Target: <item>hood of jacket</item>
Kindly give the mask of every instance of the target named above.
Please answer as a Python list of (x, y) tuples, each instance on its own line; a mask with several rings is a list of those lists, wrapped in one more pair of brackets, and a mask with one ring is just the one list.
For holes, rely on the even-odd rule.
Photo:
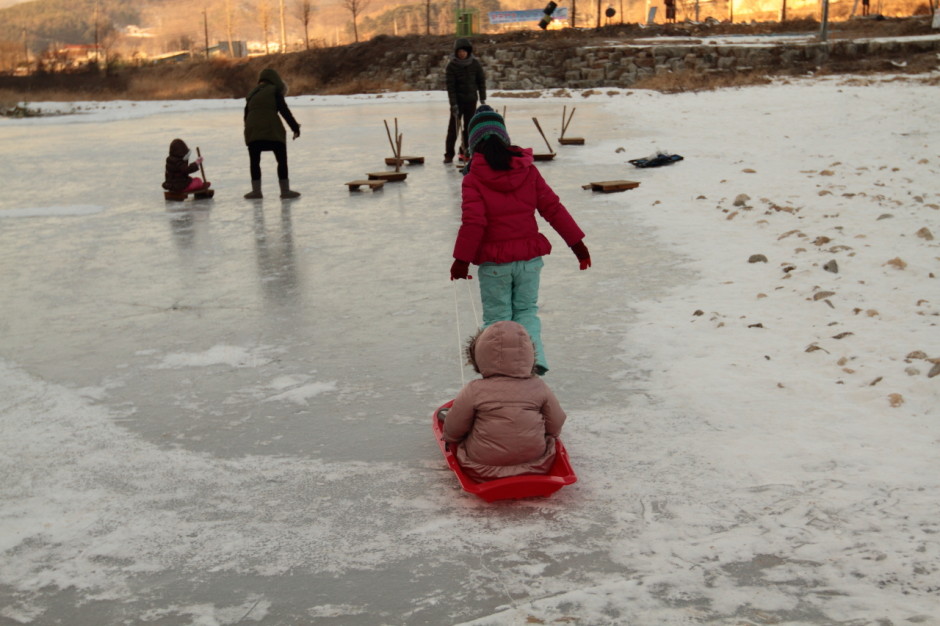
[(263, 81), (270, 83), (276, 87), (279, 93), (283, 95), (287, 95), (287, 86), (274, 68), (266, 68), (261, 71), (259, 75), (259, 83)]
[(514, 157), (511, 161), (511, 170), (495, 170), (489, 166), (483, 154), (475, 152), (469, 164), (469, 170), (483, 185), (497, 191), (505, 193), (519, 188), (527, 178), (534, 161), (532, 148), (521, 149), (516, 146), (511, 146), (512, 150), (523, 153), (521, 157)]
[(471, 41), (466, 38), (459, 38), (455, 41), (454, 48), (454, 53), (461, 49), (465, 49), (471, 56), (473, 52), (473, 47)]
[(535, 351), (531, 340), (525, 328), (520, 323), (509, 321), (499, 321), (486, 328), (475, 338), (469, 349), (471, 362), (484, 378), (492, 376), (507, 376), (517, 378), (531, 378), (535, 360)]
[(182, 139), (176, 138), (171, 143), (169, 149), (169, 155), (180, 159), (185, 158), (190, 151), (187, 145)]

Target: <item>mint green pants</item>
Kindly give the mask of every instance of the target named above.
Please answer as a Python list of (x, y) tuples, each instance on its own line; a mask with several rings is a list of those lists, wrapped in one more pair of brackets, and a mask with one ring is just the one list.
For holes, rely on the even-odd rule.
[(527, 261), (518, 261), (504, 264), (484, 263), (479, 266), (478, 275), (483, 311), (483, 329), (498, 321), (508, 320), (517, 322), (524, 326), (532, 339), (536, 355), (536, 365), (547, 372), (548, 368), (541, 337), (541, 324), (538, 314), (538, 300), (540, 273), (544, 264), (541, 256)]

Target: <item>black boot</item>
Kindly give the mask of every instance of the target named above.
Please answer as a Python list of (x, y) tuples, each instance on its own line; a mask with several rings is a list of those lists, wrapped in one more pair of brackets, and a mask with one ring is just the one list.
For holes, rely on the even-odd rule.
[(257, 180), (252, 180), (251, 183), (252, 187), (252, 191), (244, 195), (244, 199), (259, 199), (263, 198), (261, 183), (261, 179)]
[(290, 190), (289, 179), (280, 179), (279, 182), (281, 191), (280, 198), (283, 199), (291, 199), (299, 197), (302, 195), (298, 192)]

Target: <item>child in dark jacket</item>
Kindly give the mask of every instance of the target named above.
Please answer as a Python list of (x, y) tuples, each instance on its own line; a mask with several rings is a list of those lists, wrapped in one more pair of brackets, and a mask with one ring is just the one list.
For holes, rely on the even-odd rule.
[(549, 371), (541, 339), (541, 323), (537, 312), (542, 256), (550, 254), (552, 247), (548, 239), (539, 231), (536, 212), (554, 228), (576, 256), (583, 271), (591, 266), (590, 254), (583, 241), (584, 233), (533, 164), (532, 150), (511, 145), (503, 118), (490, 107), (480, 106), (470, 123), (469, 145), (472, 155), (462, 184), (462, 217), (454, 248), (450, 280), (471, 278), (468, 273), (470, 262), (479, 266), (478, 274), (483, 311), (483, 328), (501, 320), (512, 320), (521, 323), (530, 335), (535, 348), (536, 370), (539, 375)]
[(175, 192), (190, 192), (208, 188), (211, 183), (205, 182), (200, 178), (189, 175), (198, 171), (203, 160), (201, 156), (189, 164), (188, 157), (191, 151), (182, 139), (177, 138), (171, 141), (165, 167), (165, 180), (162, 186), (168, 191)]
[(499, 321), (480, 332), (471, 341), (467, 349), (468, 360), (482, 377), (465, 384), (444, 417), (443, 438), (451, 448), (465, 473), (476, 480), (489, 480), (530, 473), (545, 474), (550, 471), (556, 454), (555, 441), (560, 435), (566, 416), (553, 392), (542, 379), (534, 375), (535, 353), (531, 339), (523, 326), (513, 321)]

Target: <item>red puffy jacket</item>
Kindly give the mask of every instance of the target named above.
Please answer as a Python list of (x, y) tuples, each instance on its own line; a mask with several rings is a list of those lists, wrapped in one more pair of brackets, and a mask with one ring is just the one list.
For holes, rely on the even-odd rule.
[(539, 230), (535, 215), (536, 211), (553, 227), (570, 247), (585, 238), (583, 232), (533, 164), (532, 148), (522, 149), (522, 156), (513, 158), (511, 170), (501, 171), (491, 169), (482, 154), (474, 153), (469, 172), (462, 181), (462, 223), (459, 229), (453, 253), (454, 258), (479, 265), (486, 262), (503, 263), (528, 260), (551, 253), (551, 244)]

